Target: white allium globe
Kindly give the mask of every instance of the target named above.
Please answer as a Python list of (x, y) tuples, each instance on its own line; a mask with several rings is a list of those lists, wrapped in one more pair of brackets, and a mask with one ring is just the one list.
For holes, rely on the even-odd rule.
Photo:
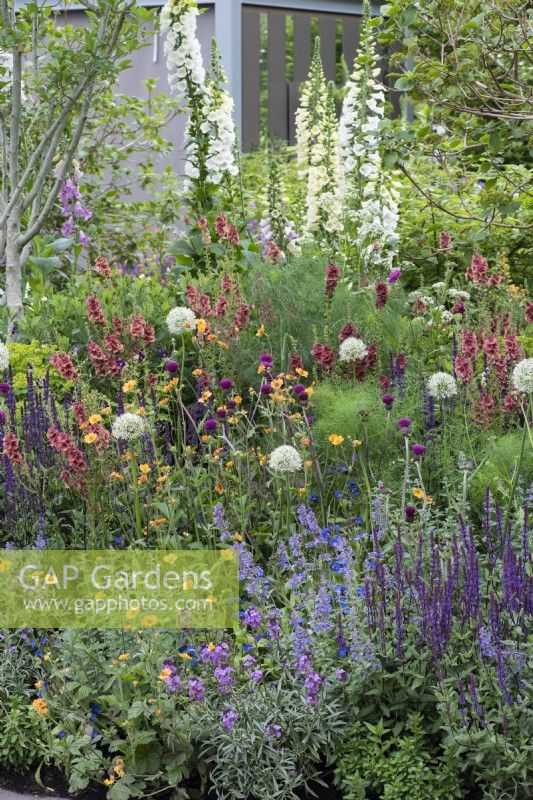
[(175, 307), (168, 313), (166, 320), (167, 327), (171, 335), (179, 335), (185, 332), (194, 330), (196, 321), (196, 315), (189, 307)]
[(4, 372), (8, 368), (9, 364), (9, 351), (7, 347), (4, 343), (0, 342), (0, 372)]
[(297, 450), (292, 446), (288, 445), (282, 445), (273, 450), (269, 457), (269, 467), (276, 472), (283, 473), (292, 473), (301, 469), (303, 465), (303, 461), (301, 456)]
[(457, 394), (457, 386), (454, 377), (444, 372), (437, 372), (430, 376), (428, 380), (427, 387), (428, 395), (438, 400), (443, 400), (451, 398)]
[(533, 393), (533, 358), (526, 358), (528, 359), (523, 359), (514, 367), (512, 375), (512, 382), (515, 389), (519, 392), (527, 394)]
[(139, 415), (129, 412), (125, 412), (114, 420), (111, 431), (114, 438), (124, 441), (131, 441), (140, 438), (146, 432), (147, 428), (145, 420)]
[(365, 343), (360, 339), (356, 337), (350, 336), (341, 343), (339, 347), (339, 360), (341, 361), (348, 362), (360, 360), (364, 359), (368, 352), (368, 349)]

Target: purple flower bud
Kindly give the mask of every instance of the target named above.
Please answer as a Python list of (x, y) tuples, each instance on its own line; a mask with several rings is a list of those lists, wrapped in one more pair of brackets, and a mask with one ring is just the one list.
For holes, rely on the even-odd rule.
[(263, 394), (270, 394), (272, 391), (272, 387), (268, 384), (262, 384), (260, 388), (260, 393)]
[(260, 357), (260, 363), (267, 368), (271, 368), (273, 361), (273, 356), (267, 353), (263, 353)]
[(409, 428), (412, 424), (412, 420), (408, 418), (400, 418), (397, 422), (398, 427), (403, 436), (407, 435)]
[(417, 508), (411, 505), (407, 505), (405, 508), (405, 517), (407, 522), (413, 522), (417, 512)]
[(394, 396), (390, 394), (386, 394), (382, 396), (382, 401), (386, 408), (389, 410), (391, 409), (394, 402)]
[(223, 408), (218, 408), (215, 413), (219, 419), (225, 419), (227, 415), (227, 413), (225, 409)]
[(3, 383), (0, 383), (0, 395), (7, 396), (9, 393), (11, 387), (9, 383), (5, 382), (1, 382)]
[(391, 271), (387, 279), (390, 284), (394, 283), (400, 278), (401, 274), (401, 270), (397, 268)]
[(219, 387), (223, 390), (228, 390), (234, 387), (234, 382), (230, 379), (226, 379), (219, 380)]
[(213, 418), (209, 418), (205, 420), (204, 425), (204, 429), (207, 431), (212, 431), (216, 429), (217, 425), (217, 420)]
[(224, 729), (228, 731), (232, 730), (239, 717), (237, 713), (231, 708), (226, 708), (222, 713), (221, 718), (221, 722)]
[(165, 368), (170, 374), (174, 374), (179, 371), (180, 367), (178, 362), (174, 360), (170, 360), (165, 363)]
[(425, 453), (427, 448), (424, 445), (420, 444), (413, 444), (411, 448), (412, 451), (414, 455), (417, 460)]
[(293, 392), (296, 394), (300, 394), (306, 391), (306, 387), (302, 384), (296, 384), (293, 388)]
[(232, 400), (228, 400), (226, 404), (228, 409), (229, 410), (233, 410), (236, 408), (237, 404)]

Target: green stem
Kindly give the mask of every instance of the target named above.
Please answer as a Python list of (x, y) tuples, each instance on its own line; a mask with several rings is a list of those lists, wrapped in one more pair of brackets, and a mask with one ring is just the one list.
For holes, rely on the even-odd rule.
[(138, 482), (138, 472), (136, 459), (134, 454), (132, 454), (131, 463), (131, 469), (133, 485), (134, 508), (135, 514), (135, 518), (136, 532), (139, 537), (143, 536), (142, 525), (142, 515)]
[(518, 459), (513, 476), (504, 522), (503, 531), (505, 537), (508, 527), (517, 484), (523, 460), (525, 449), (526, 435), (528, 432), (527, 418), (529, 413), (530, 404), (529, 404), (525, 411), (525, 420)]

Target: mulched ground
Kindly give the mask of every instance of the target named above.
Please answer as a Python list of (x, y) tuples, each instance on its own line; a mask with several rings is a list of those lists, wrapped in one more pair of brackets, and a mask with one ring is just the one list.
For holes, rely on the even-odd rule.
[[(0, 788), (28, 795), (34, 795), (40, 798), (44, 797), (71, 798), (75, 800), (105, 800), (107, 790), (103, 787), (96, 786), (79, 793), (75, 796), (68, 793), (68, 784), (59, 771), (53, 768), (43, 768), (41, 775), (42, 787), (35, 780), (34, 773), (28, 773), (22, 774), (11, 771), (3, 771), (0, 775)], [(324, 787), (315, 784), (315, 795), (301, 794), (302, 800), (342, 800), (342, 795), (334, 788), (330, 786)], [(199, 791), (191, 789), (191, 800), (199, 797)], [(157, 796), (162, 800), (166, 797), (162, 794)]]

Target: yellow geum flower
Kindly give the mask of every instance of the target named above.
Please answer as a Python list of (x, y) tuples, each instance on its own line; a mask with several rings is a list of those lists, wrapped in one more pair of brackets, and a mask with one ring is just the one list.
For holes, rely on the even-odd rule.
[(98, 440), (98, 437), (96, 433), (93, 432), (87, 433), (84, 438), (84, 442), (87, 444), (91, 444)]
[(207, 328), (207, 324), (205, 320), (205, 319), (200, 318), (196, 320), (196, 328), (198, 333), (203, 333), (205, 332)]
[(91, 414), (93, 415), (89, 416), (88, 421), (91, 425), (95, 425), (100, 423), (101, 421), (102, 423), (102, 416), (99, 414)]
[(335, 434), (331, 434), (328, 436), (328, 440), (332, 445), (337, 446), (341, 445), (344, 441), (344, 437), (341, 435)]
[(255, 336), (259, 338), (263, 336), (265, 332), (265, 328), (264, 324), (261, 324), (258, 328), (255, 334)]
[(118, 658), (119, 661), (126, 661), (128, 660), (130, 656), (129, 652), (127, 652), (119, 655)]
[(147, 474), (151, 472), (151, 468), (149, 464), (145, 463), (144, 463), (139, 466), (139, 471), (143, 474)]
[(125, 394), (134, 390), (137, 384), (137, 380), (129, 380), (124, 383), (122, 389)]
[(413, 496), (418, 499), (422, 499), (424, 496), (424, 492), (421, 488), (417, 487), (414, 487), (412, 491)]

